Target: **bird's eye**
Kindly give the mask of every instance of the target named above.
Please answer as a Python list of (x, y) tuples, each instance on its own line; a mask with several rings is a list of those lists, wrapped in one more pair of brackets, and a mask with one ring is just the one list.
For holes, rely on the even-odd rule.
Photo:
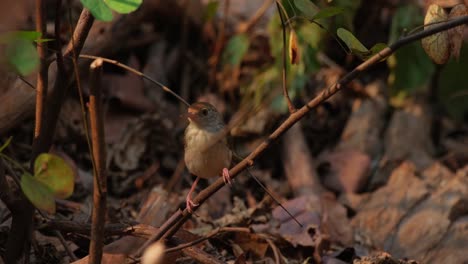
[(207, 116), (208, 114), (208, 109), (205, 108), (201, 110), (201, 113), (203, 116)]

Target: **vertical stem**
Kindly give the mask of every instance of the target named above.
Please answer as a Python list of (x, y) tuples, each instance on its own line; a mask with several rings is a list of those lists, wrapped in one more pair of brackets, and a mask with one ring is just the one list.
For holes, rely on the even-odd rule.
[(101, 263), (101, 260), (103, 251), (104, 229), (106, 210), (106, 197), (107, 191), (105, 163), (106, 157), (103, 122), (102, 106), (101, 101), (101, 77), (103, 61), (101, 59), (97, 59), (91, 64), (90, 69), (91, 76), (90, 77), (90, 100), (89, 104), (92, 147), (92, 156), (95, 164), (94, 181), (93, 205), (91, 239), (89, 254), (90, 263), (97, 264)]
[(282, 80), (283, 92), (285, 99), (286, 99), (289, 111), (292, 115), (296, 110), (290, 99), (287, 87), (287, 71), (286, 42), (286, 26), (284, 16), (284, 14), (278, 1), (276, 1), (276, 4), (281, 21), (282, 31), (282, 40), (283, 44), (282, 51)]
[[(43, 111), (46, 98), (47, 94), (48, 82), (48, 65), (46, 61), (47, 53), (47, 42), (42, 42), (37, 44), (37, 52), (39, 56), (40, 62), (39, 66), (39, 70), (37, 74), (36, 95), (35, 125), (34, 133), (34, 137), (38, 137), (41, 129)], [(41, 32), (41, 38), (45, 37), (46, 31), (45, 11), (46, 7), (45, 1), (41, 0), (36, 0), (36, 31)]]

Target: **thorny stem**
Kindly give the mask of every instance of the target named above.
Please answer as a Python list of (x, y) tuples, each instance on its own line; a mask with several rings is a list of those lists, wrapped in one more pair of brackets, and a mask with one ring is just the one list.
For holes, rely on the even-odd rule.
[[(305, 105), (287, 118), (273, 133), (252, 152), (238, 164), (230, 169), (229, 173), (232, 179), (236, 177), (241, 172), (251, 166), (256, 159), (276, 140), (314, 108), (342, 89), (347, 84), (353, 80), (360, 74), (384, 59), (388, 57), (401, 47), (415, 41), (445, 30), (464, 24), (468, 24), (468, 16), (462, 16), (442, 24), (438, 25), (401, 39), (379, 52), (358, 66), (339, 80), (338, 82), (325, 89)], [(137, 256), (141, 254), (148, 245), (163, 238), (170, 238), (192, 215), (186, 209), (182, 211), (179, 210), (170, 217), (163, 225), (159, 232), (149, 239), (137, 252)], [(215, 182), (203, 190), (193, 199), (194, 203), (202, 204), (205, 201), (225, 185), (223, 178), (218, 178)], [(199, 207), (194, 208), (196, 211)]]

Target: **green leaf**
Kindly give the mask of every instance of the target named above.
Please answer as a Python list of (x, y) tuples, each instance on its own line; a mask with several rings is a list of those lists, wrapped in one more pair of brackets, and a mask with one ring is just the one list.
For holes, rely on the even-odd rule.
[(384, 43), (378, 43), (374, 45), (370, 50), (372, 54), (372, 56), (376, 54), (382, 50), (388, 47), (388, 45)]
[(338, 28), (337, 33), (338, 37), (345, 43), (352, 52), (357, 54), (358, 55), (368, 54), (370, 52), (369, 51), (353, 34), (347, 30), (343, 28)]
[(6, 50), (6, 56), (8, 61), (15, 69), (19, 74), (23, 75), (27, 75), (35, 70), (39, 63), (39, 57), (35, 47), (31, 41), (22, 39), (16, 39), (8, 43)]
[(9, 137), (5, 143), (0, 147), (0, 153), (9, 145), (13, 137), (11, 137), (13, 136)]
[(424, 18), (421, 13), (418, 7), (412, 4), (407, 4), (409, 5), (404, 5), (398, 8), (392, 18), (392, 20), (389, 37), (389, 43), (392, 43), (398, 40), (407, 30), (418, 26), (419, 25), (423, 24), (423, 20)]
[(34, 41), (37, 43), (42, 43), (54, 41), (56, 39), (52, 39), (49, 38), (45, 39), (38, 39)]
[(29, 174), (23, 174), (21, 178), (20, 184), (22, 190), (25, 195), (36, 208), (43, 210), (51, 214), (55, 214), (56, 207), (54, 197), (52, 191), (46, 186), (42, 183), (37, 180)]
[(212, 20), (216, 14), (217, 10), (219, 6), (219, 1), (209, 1), (211, 2), (207, 3), (205, 7), (203, 19), (205, 22), (208, 21)]
[(229, 64), (235, 66), (241, 65), (240, 64), (244, 56), (248, 50), (250, 43), (248, 36), (245, 34), (239, 34), (232, 37), (231, 38), (227, 44), (224, 50), (223, 55), (223, 64)]
[(134, 11), (140, 7), (142, 3), (142, 0), (104, 0), (105, 3), (113, 10), (119, 13), (123, 14), (127, 14)]
[(41, 35), (41, 33), (36, 31), (12, 31), (0, 35), (0, 43), (2, 44), (6, 44), (15, 40), (20, 39), (30, 41), (36, 41), (40, 39)]
[(34, 170), (35, 178), (39, 181), (45, 185), (51, 190), (55, 197), (62, 199), (68, 198), (73, 192), (74, 186), (74, 174), (72, 168), (61, 158), (55, 155), (51, 154), (43, 153), (36, 158), (34, 166)]
[(462, 47), (459, 59), (458, 61), (454, 60), (450, 60), (442, 69), (440, 73), (440, 77), (438, 79), (438, 97), (440, 101), (449, 114), (461, 122), (467, 118), (468, 112), (468, 89), (467, 91), (468, 83), (468, 76), (467, 72), (468, 66), (468, 44), (465, 43)]
[(95, 18), (99, 20), (106, 21), (110, 21), (113, 19), (112, 10), (101, 0), (80, 0), (83, 5), (83, 6), (90, 10), (90, 11)]
[(315, 17), (319, 12), (319, 8), (313, 3), (309, 0), (295, 0), (294, 3), (294, 4), (299, 11), (305, 16), (310, 19), (314, 19), (314, 15)]
[(327, 18), (343, 13), (345, 9), (341, 7), (326, 7), (328, 8), (323, 8), (317, 13), (313, 16), (312, 20), (315, 20)]
[(431, 75), (435, 69), (434, 65), (427, 56), (419, 43), (412, 43), (401, 48), (386, 61), (390, 69), (390, 74), (388, 78), (389, 83), (395, 92), (400, 90), (411, 91), (424, 87), (431, 79)]

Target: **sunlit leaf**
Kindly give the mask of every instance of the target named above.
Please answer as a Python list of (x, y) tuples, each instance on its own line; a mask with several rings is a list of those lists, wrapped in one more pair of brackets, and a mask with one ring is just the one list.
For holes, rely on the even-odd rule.
[(353, 53), (360, 54), (367, 54), (370, 52), (369, 51), (353, 34), (347, 30), (343, 28), (338, 28), (337, 33), (338, 37), (344, 42)]
[(343, 13), (345, 9), (341, 7), (325, 7), (327, 8), (322, 8), (318, 13), (314, 15), (312, 19), (315, 20), (328, 18)]
[(305, 16), (310, 19), (314, 19), (314, 16), (319, 12), (319, 8), (313, 3), (309, 0), (295, 0), (294, 3), (294, 4), (299, 11)]
[(300, 56), (298, 44), (296, 33), (292, 30), (290, 31), (289, 42), (289, 53), (290, 63), (294, 65), (295, 64), (299, 64), (300, 58)]
[(36, 49), (32, 42), (32, 41), (21, 39), (16, 39), (8, 43), (6, 50), (6, 56), (8, 61), (15, 69), (19, 74), (23, 75), (27, 75), (34, 71), (39, 64), (39, 57), (37, 53)]
[(83, 5), (83, 6), (90, 10), (91, 13), (96, 19), (104, 21), (110, 21), (113, 19), (112, 10), (101, 0), (80, 0)]
[(34, 168), (34, 173), (37, 180), (41, 182), (45, 185), (51, 190), (55, 197), (59, 198), (64, 199), (68, 197), (73, 193), (74, 185), (74, 175), (73, 171), (69, 165), (61, 158), (55, 155), (51, 154), (43, 153), (38, 156), (35, 161)]
[[(435, 63), (440, 64), (444, 64), (448, 61), (450, 54), (450, 48), (449, 35), (447, 31), (443, 31), (422, 39), (422, 45), (427, 54), (432, 60)], [(437, 5), (431, 4), (428, 9), (424, 21), (425, 29), (428, 29), (434, 26), (434, 23), (446, 21), (448, 16), (444, 9)]]
[(9, 145), (13, 137), (9, 137), (5, 143), (0, 147), (0, 153)]
[[(451, 53), (454, 58), (458, 59), (460, 55), (460, 50), (462, 45), (463, 39), (463, 35), (466, 25), (461, 25), (454, 28), (448, 30), (449, 35), (450, 47)], [(452, 8), (448, 16), (448, 19), (454, 19), (460, 16), (468, 15), (467, 8), (464, 4), (458, 4)]]
[(245, 34), (240, 34), (233, 36), (229, 41), (226, 46), (223, 53), (223, 64), (230, 64), (234, 66), (240, 65), (241, 62), (249, 47), (250, 43), (248, 36)]
[(46, 186), (35, 178), (28, 174), (24, 174), (21, 178), (20, 184), (22, 190), (25, 195), (36, 208), (43, 210), (51, 214), (54, 214), (56, 209), (55, 200), (52, 191)]
[(104, 0), (105, 3), (113, 10), (119, 13), (123, 14), (127, 14), (134, 11), (139, 8), (142, 3), (142, 0)]

